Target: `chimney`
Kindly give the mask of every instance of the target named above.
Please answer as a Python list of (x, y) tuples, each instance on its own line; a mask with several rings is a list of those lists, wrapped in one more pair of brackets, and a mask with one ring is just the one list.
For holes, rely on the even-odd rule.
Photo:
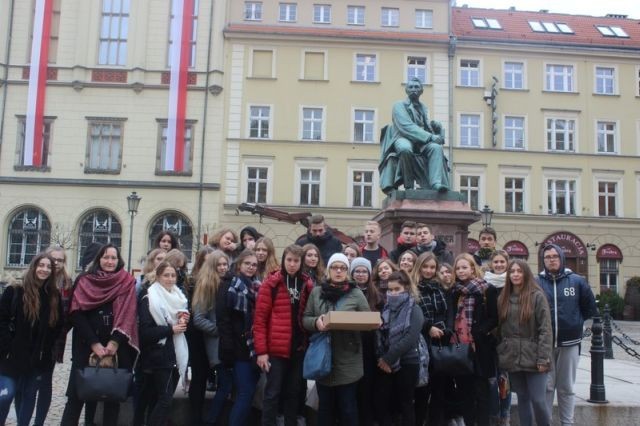
[(605, 15), (605, 17), (609, 18), (620, 19), (627, 19), (628, 15), (624, 14), (621, 14), (610, 13)]
[(549, 9), (540, 9), (539, 12), (542, 13), (549, 13)]
[(516, 11), (516, 7), (514, 6), (510, 6), (508, 10), (511, 11)]

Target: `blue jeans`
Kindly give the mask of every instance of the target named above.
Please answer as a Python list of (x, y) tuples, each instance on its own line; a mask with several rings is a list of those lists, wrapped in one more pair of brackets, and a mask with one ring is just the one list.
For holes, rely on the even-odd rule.
[(34, 426), (39, 426), (44, 425), (51, 404), (52, 396), (52, 387), (53, 365), (52, 368), (42, 374), (38, 391), (34, 424)]
[(206, 419), (206, 424), (216, 424), (224, 406), (225, 401), (227, 400), (232, 390), (234, 377), (232, 368), (224, 368), (221, 363), (215, 366), (217, 385), (216, 391), (207, 414)]
[(316, 383), (319, 401), (317, 426), (333, 426), (338, 418), (341, 425), (347, 425), (358, 426), (357, 390), (357, 386), (358, 382), (344, 385), (332, 386), (326, 386)]
[(37, 392), (40, 384), (41, 376), (35, 373), (28, 373), (15, 378), (0, 375), (0, 424), (4, 425), (12, 402), (15, 397), (15, 407), (18, 426), (28, 426), (35, 406)]
[(511, 392), (512, 391), (508, 390), (505, 399), (500, 398), (498, 381), (501, 375), (507, 375), (507, 373), (499, 371), (497, 377), (489, 379), (490, 387), (490, 413), (492, 417), (496, 417), (505, 418), (510, 417), (511, 399)]
[(259, 378), (259, 371), (255, 363), (251, 361), (236, 361), (234, 365), (233, 372), (234, 384), (236, 388), (236, 399), (229, 416), (229, 425), (242, 426), (246, 425), (252, 407), (252, 403), (254, 395)]

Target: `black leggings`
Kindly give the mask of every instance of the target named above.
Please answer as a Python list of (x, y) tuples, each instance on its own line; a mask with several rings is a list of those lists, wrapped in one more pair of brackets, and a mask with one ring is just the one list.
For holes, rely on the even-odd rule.
[[(390, 374), (378, 370), (376, 377), (375, 394), (376, 407), (378, 420), (380, 426), (390, 426), (392, 423), (392, 413), (396, 411), (400, 412), (402, 420), (399, 424), (405, 426), (413, 426), (415, 423), (414, 400), (414, 393), (419, 371), (419, 364), (403, 364), (399, 370)], [(397, 410), (392, 406), (395, 400), (399, 406)]]
[(171, 406), (174, 393), (178, 382), (179, 376), (177, 368), (171, 369), (154, 369), (149, 377), (157, 393), (157, 400), (150, 414), (148, 424), (156, 426), (165, 426), (169, 421), (171, 414)]

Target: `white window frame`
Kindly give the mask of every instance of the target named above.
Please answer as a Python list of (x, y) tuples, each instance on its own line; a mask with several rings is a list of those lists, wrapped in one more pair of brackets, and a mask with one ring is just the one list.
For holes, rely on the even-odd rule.
[[(376, 143), (377, 127), (377, 122), (378, 112), (376, 108), (358, 107), (352, 107), (351, 112), (352, 121), (351, 130), (351, 140), (353, 143), (370, 144)], [(372, 140), (355, 140), (356, 133), (355, 128), (357, 123), (360, 123), (356, 119), (356, 111), (367, 111), (373, 113), (373, 120), (370, 122), (372, 127)], [(366, 125), (367, 121), (361, 121)]]
[(266, 204), (271, 204), (273, 201), (273, 186), (274, 178), (273, 173), (274, 157), (243, 156), (242, 161), (242, 173), (241, 177), (242, 181), (241, 190), (241, 198), (240, 202), (246, 202), (248, 195), (248, 189), (249, 179), (248, 174), (249, 168), (267, 168)]
[[(353, 80), (357, 82), (366, 83), (375, 83), (379, 81), (379, 56), (377, 53), (369, 52), (355, 52), (354, 55), (354, 69)], [(358, 79), (358, 71), (359, 63), (358, 61), (359, 57), (374, 57), (374, 74), (372, 80), (366, 79)], [(368, 66), (367, 64), (362, 66)]]
[[(101, 2), (100, 19), (100, 26), (98, 36), (98, 47), (97, 64), (111, 66), (124, 66), (127, 64), (128, 48), (128, 38), (132, 23), (131, 16), (131, 0), (126, 0), (121, 2), (119, 11), (110, 12), (104, 12), (104, 2)], [(126, 31), (124, 35), (121, 34), (121, 27), (123, 19), (127, 20)], [(117, 19), (118, 23), (116, 34), (112, 34), (113, 23), (113, 19)], [(108, 26), (107, 32), (107, 36), (103, 37), (102, 26)], [(111, 58), (113, 49), (115, 49), (115, 57)], [(104, 21), (108, 19), (108, 23)], [(126, 9), (125, 4), (128, 4)]]
[[(465, 148), (481, 149), (484, 145), (484, 128), (483, 130), (484, 114), (481, 112), (459, 112), (457, 119), (457, 137), (458, 147)], [(462, 120), (463, 116), (478, 116), (478, 145), (462, 145), (462, 139), (463, 131)]]
[[(549, 63), (545, 62), (543, 76), (544, 80), (543, 85), (545, 91), (559, 93), (577, 93), (578, 82), (577, 79), (577, 68), (576, 64), (570, 63), (563, 63), (559, 62)], [(562, 87), (556, 87), (554, 77), (558, 76), (562, 77)], [(555, 68), (556, 67), (561, 67), (561, 69)]]
[[(84, 173), (96, 173), (119, 174), (122, 167), (122, 159), (124, 140), (124, 126), (126, 119), (121, 119), (92, 117), (88, 119), (88, 128), (86, 154)], [(93, 148), (93, 130), (94, 126), (103, 126), (105, 125), (111, 126), (112, 130), (116, 127), (120, 127), (120, 134), (115, 143), (116, 139), (111, 132), (106, 139), (101, 133), (97, 136), (100, 140), (97, 156), (99, 158), (98, 162), (101, 163), (102, 155), (102, 144), (108, 139), (108, 145), (112, 146), (118, 144), (118, 150), (115, 167), (100, 167), (100, 164), (96, 167), (91, 167), (92, 157), (95, 152)], [(112, 153), (113, 149), (109, 148), (109, 163), (113, 162), (114, 156)]]
[[(409, 53), (405, 55), (405, 82), (408, 82), (410, 78), (415, 77), (409, 75), (409, 69), (422, 69), (424, 73), (424, 78), (422, 82), (423, 85), (429, 84), (430, 80), (429, 70), (430, 58), (427, 54), (418, 54), (420, 53), (413, 54)], [(413, 65), (409, 64), (409, 59), (424, 59), (425, 62), (424, 65)]]
[[(330, 4), (313, 4), (313, 14), (312, 19), (314, 24), (330, 24), (332, 20), (332, 12)], [(319, 19), (316, 19), (316, 12), (320, 12)]]
[(398, 27), (400, 20), (400, 9), (391, 7), (382, 7), (380, 17), (381, 15), (381, 24), (380, 22), (381, 27)]
[[(295, 183), (293, 187), (293, 205), (300, 206), (322, 207), (325, 206), (326, 201), (326, 177), (327, 159), (321, 158), (295, 158), (294, 174), (295, 172), (294, 181)], [(301, 169), (320, 169), (320, 181), (319, 202), (318, 206), (304, 204), (303, 206), (300, 203), (301, 173)]]
[[(600, 170), (592, 170), (593, 188), (593, 208), (592, 215), (595, 217), (602, 217), (604, 218), (609, 217), (624, 218), (624, 200), (623, 193), (624, 172), (616, 172)], [(610, 182), (616, 184), (615, 204), (616, 216), (600, 216), (599, 207), (599, 182)]]
[(347, 5), (347, 25), (354, 25), (361, 26), (365, 25), (365, 19), (366, 7), (362, 5)]
[[(525, 60), (517, 59), (507, 59), (502, 61), (502, 74), (503, 80), (502, 85), (502, 89), (513, 90), (527, 90), (527, 65)], [(506, 68), (507, 64), (522, 64), (522, 74), (521, 72), (522, 80), (522, 87), (509, 87), (505, 84), (507, 84), (507, 77), (506, 79), (507, 72)], [(517, 73), (511, 73), (514, 75)]]
[[(504, 167), (500, 166), (500, 192), (503, 196), (500, 197), (499, 208), (500, 206), (500, 211), (510, 214), (531, 214), (531, 187), (530, 183), (531, 179), (531, 167), (527, 166), (521, 167), (512, 167), (514, 166)], [(507, 194), (506, 181), (507, 178), (524, 179), (523, 186), (523, 212), (519, 212), (515, 213), (506, 211), (505, 195)]]
[(547, 169), (543, 168), (543, 183), (542, 188), (543, 210), (542, 214), (551, 216), (555, 213), (549, 213), (550, 207), (548, 204), (548, 182), (551, 180), (555, 181), (560, 180), (571, 180), (575, 181), (575, 215), (567, 214), (559, 214), (562, 216), (582, 216), (581, 177), (580, 171), (556, 169)]
[(486, 195), (485, 187), (486, 177), (486, 166), (470, 164), (459, 164), (455, 165), (454, 176), (454, 183), (456, 191), (460, 192), (460, 176), (475, 176), (479, 177), (478, 186), (479, 184), (478, 203), (479, 208), (485, 205)]
[[(326, 135), (326, 106), (312, 105), (301, 105), (299, 111), (299, 121), (300, 125), (299, 130), (299, 140), (307, 142), (320, 142), (325, 141)], [(305, 109), (320, 110), (322, 114), (320, 126), (320, 139), (304, 138), (304, 126), (305, 122), (304, 113)], [(315, 123), (318, 120), (314, 118), (311, 121)], [(315, 128), (315, 124), (313, 127)]]
[(184, 144), (185, 142), (184, 157), (183, 171), (179, 172), (164, 169), (165, 162), (168, 127), (168, 122), (165, 118), (161, 120), (157, 120), (158, 126), (158, 138), (157, 145), (156, 166), (155, 171), (156, 175), (185, 175), (192, 176), (194, 165), (193, 156), (195, 143), (196, 120), (186, 120), (184, 128), (185, 133)]
[[(527, 117), (523, 115), (508, 114), (510, 115), (503, 115), (502, 120), (503, 126), (502, 130), (503, 138), (503, 148), (506, 150), (511, 150), (520, 151), (527, 150), (528, 141), (527, 134)], [(509, 132), (513, 133), (519, 129), (522, 133), (522, 147), (510, 146), (512, 147), (507, 146), (507, 136)], [(507, 128), (507, 119), (522, 119), (522, 126), (520, 129), (513, 127)]]
[[(250, 49), (249, 64), (249, 77), (258, 79), (263, 78), (275, 78), (276, 66), (276, 56), (277, 52), (275, 48), (269, 47), (265, 47), (255, 46)], [(265, 77), (261, 76), (254, 76), (254, 63), (253, 59), (256, 51), (261, 52), (271, 52), (272, 56), (271, 67), (271, 72), (270, 76)]]
[[(595, 122), (595, 153), (601, 155), (620, 155), (620, 142), (619, 144), (620, 136), (619, 134), (620, 130), (620, 125), (619, 120), (615, 120), (597, 119)], [(609, 136), (613, 136), (613, 152), (605, 151), (600, 151), (599, 146), (599, 141), (601, 134), (605, 137)], [(606, 130), (601, 131), (600, 126), (601, 124), (605, 125), (609, 124), (613, 124), (614, 128), (613, 130)]]
[[(555, 114), (545, 114), (543, 123), (544, 149), (546, 152), (565, 153), (579, 153), (579, 123), (577, 114), (557, 113)], [(574, 122), (573, 135), (573, 149), (567, 149), (559, 150), (555, 148), (551, 149), (549, 147), (548, 130), (549, 132), (548, 123), (548, 119), (555, 120), (561, 120), (572, 121)], [(565, 134), (569, 134), (569, 132), (565, 132)]]
[(323, 76), (322, 81), (328, 80), (328, 51), (324, 49), (319, 49), (310, 48), (306, 49), (302, 49), (301, 54), (300, 79), (303, 80), (307, 80), (305, 77), (305, 61), (307, 53), (322, 53), (324, 58), (323, 65)]
[[(297, 3), (291, 2), (280, 2), (278, 10), (278, 22), (289, 23), (297, 22), (298, 17), (297, 10)], [(284, 13), (284, 20), (283, 17), (283, 11)]]
[[(458, 86), (463, 87), (481, 87), (483, 79), (482, 74), (482, 60), (477, 58), (460, 58), (458, 61)], [(468, 62), (477, 62), (477, 68), (469, 67), (463, 67), (462, 64), (463, 61)], [(473, 74), (476, 74), (477, 78), (477, 84), (473, 84)], [(465, 77), (463, 80), (463, 74), (464, 73)]]
[[(601, 293), (606, 290), (613, 291), (619, 295), (621, 287), (620, 283), (621, 273), (621, 261), (617, 259), (600, 259), (598, 266), (598, 279), (600, 291)], [(615, 263), (616, 267), (615, 271), (616, 281), (616, 285), (612, 286), (608, 279), (607, 285), (602, 285), (602, 281), (601, 281), (603, 273), (607, 275), (607, 279), (614, 275), (614, 269), (605, 268), (605, 265), (610, 262)]]
[[(422, 29), (433, 29), (433, 10), (429, 9), (415, 9), (415, 28)], [(429, 18), (428, 20), (426, 19), (427, 15)]]
[(243, 17), (245, 21), (262, 21), (263, 17), (263, 1), (245, 1), (243, 9)]
[[(376, 161), (354, 160), (356, 161), (348, 160), (347, 169), (348, 176), (347, 181), (346, 195), (345, 205), (353, 208), (374, 209), (379, 208), (379, 180), (378, 165)], [(357, 171), (373, 172), (372, 179), (372, 207), (367, 207), (353, 206), (353, 188), (354, 184), (353, 179), (353, 173)]]
[[(199, 16), (198, 15), (198, 11), (197, 2), (195, 2), (193, 6), (192, 25), (192, 32), (189, 41), (190, 45), (190, 49), (189, 68), (194, 68), (197, 54), (196, 52), (197, 42), (197, 28)], [(177, 0), (171, 0), (170, 19), (170, 28), (168, 40), (167, 59), (167, 67), (170, 68), (171, 66), (172, 49), (173, 43), (173, 38), (171, 32), (173, 28), (173, 20), (176, 18), (173, 14), (173, 1)]]
[(635, 95), (636, 97), (640, 97), (640, 66), (636, 66), (635, 69)]
[[(246, 138), (254, 140), (271, 140), (273, 137), (273, 126), (274, 110), (274, 106), (270, 104), (248, 104), (247, 107), (246, 134)], [(252, 121), (251, 108), (253, 107), (262, 108), (264, 107), (269, 108), (268, 127), (268, 137), (251, 137), (251, 119)]]
[[(618, 70), (617, 66), (612, 65), (596, 64), (594, 67), (594, 84), (593, 93), (600, 95), (607, 95), (609, 96), (618, 94)], [(613, 71), (610, 78), (612, 81), (612, 87), (611, 92), (601, 91), (600, 79), (597, 72), (601, 69), (608, 69)], [(604, 78), (604, 80), (608, 80), (608, 78)]]

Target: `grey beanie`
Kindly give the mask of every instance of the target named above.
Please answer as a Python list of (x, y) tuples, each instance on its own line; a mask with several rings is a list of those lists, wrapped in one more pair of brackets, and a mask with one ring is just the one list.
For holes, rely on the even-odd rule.
[(371, 262), (367, 259), (363, 257), (356, 257), (358, 258), (354, 258), (351, 262), (349, 271), (351, 275), (353, 275), (353, 271), (358, 267), (365, 267), (371, 276), (372, 270)]

